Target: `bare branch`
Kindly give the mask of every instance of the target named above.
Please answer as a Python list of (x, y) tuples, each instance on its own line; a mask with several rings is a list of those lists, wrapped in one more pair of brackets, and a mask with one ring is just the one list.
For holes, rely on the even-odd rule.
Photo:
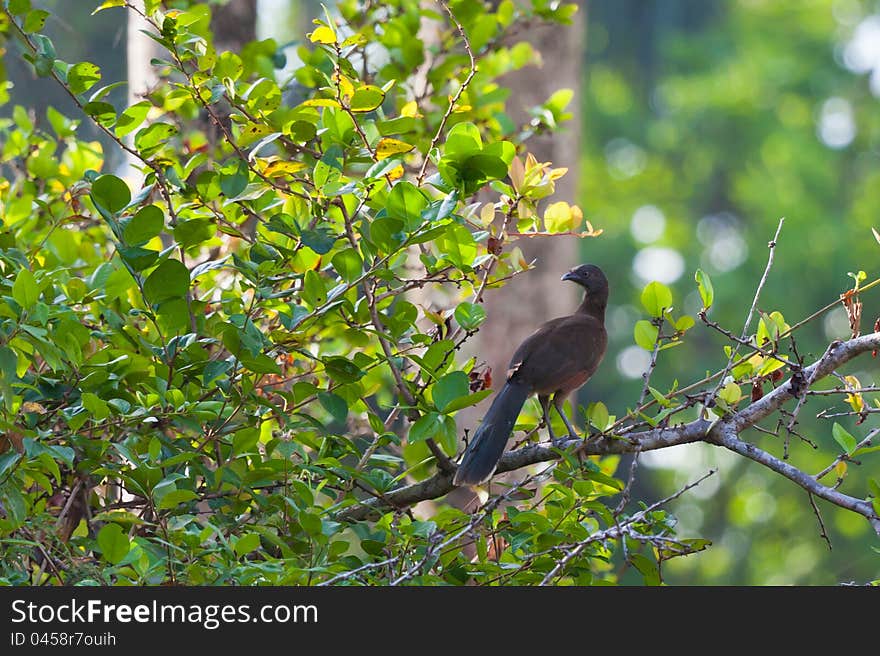
[(757, 462), (791, 480), (810, 493), (840, 507), (853, 511), (867, 518), (876, 532), (880, 535), (880, 518), (874, 512), (872, 505), (864, 500), (849, 496), (819, 483), (815, 478), (803, 472), (790, 464), (779, 459), (751, 444), (740, 440), (731, 426), (727, 426), (725, 430), (713, 430), (711, 441), (734, 452)]
[(637, 405), (641, 406), (644, 402), (649, 392), (650, 386), (650, 379), (656, 367), (658, 355), (662, 344), (662, 334), (663, 314), (659, 318), (655, 323), (657, 330), (657, 334), (651, 354), (650, 362), (648, 368), (642, 375), (644, 382), (643, 387)]
[(733, 348), (728, 359), (728, 363), (722, 373), (710, 397), (714, 397), (722, 386), (727, 375), (734, 367), (739, 348), (742, 343), (746, 341), (749, 335), (751, 323), (760, 297), (761, 292), (766, 282), (774, 260), (775, 249), (784, 221), (784, 217), (779, 220), (777, 229), (773, 239), (768, 244), (769, 251), (768, 258), (763, 275), (758, 285), (750, 308), (743, 326), (742, 334)]
[(827, 533), (826, 527), (819, 508), (812, 493), (808, 493), (808, 496), (811, 506), (819, 524), (820, 530), (820, 535), (825, 541), (829, 549), (832, 550), (833, 548), (830, 538)]

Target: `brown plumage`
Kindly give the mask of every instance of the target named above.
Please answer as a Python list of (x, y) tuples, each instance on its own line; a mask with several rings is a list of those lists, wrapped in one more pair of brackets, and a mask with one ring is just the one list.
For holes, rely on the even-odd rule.
[(478, 484), (489, 478), (497, 465), (524, 402), (533, 393), (538, 394), (551, 440), (556, 442), (549, 416), (549, 407), (551, 400), (562, 418), (571, 436), (577, 437), (574, 426), (563, 411), (563, 404), (568, 395), (585, 383), (596, 371), (605, 353), (607, 341), (604, 319), (608, 296), (608, 282), (603, 272), (596, 265), (584, 264), (565, 274), (561, 279), (575, 282), (585, 289), (583, 302), (572, 315), (548, 321), (522, 342), (511, 359), (506, 382), (495, 398), (464, 454), (454, 479), (455, 485)]

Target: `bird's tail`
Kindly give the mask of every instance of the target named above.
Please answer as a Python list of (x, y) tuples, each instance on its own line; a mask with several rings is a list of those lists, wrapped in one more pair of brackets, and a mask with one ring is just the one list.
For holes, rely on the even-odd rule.
[(479, 428), (468, 445), (454, 477), (454, 485), (479, 484), (488, 479), (494, 472), (521, 409), (530, 392), (529, 386), (514, 381), (506, 383), (494, 399)]

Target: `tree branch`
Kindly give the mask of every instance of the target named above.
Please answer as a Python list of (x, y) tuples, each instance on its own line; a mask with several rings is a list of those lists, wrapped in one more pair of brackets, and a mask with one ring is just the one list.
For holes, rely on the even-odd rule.
[(847, 509), (862, 515), (867, 518), (876, 532), (880, 535), (880, 518), (874, 512), (872, 505), (864, 500), (855, 498), (823, 485), (811, 476), (803, 472), (792, 465), (779, 459), (751, 444), (738, 439), (736, 432), (729, 425), (725, 430), (713, 431), (710, 441), (761, 464), (791, 480), (812, 494), (843, 508)]
[[(629, 434), (624, 438), (616, 436), (603, 436), (587, 441), (571, 438), (555, 449), (535, 444), (504, 453), (496, 469), (497, 474), (559, 459), (562, 450), (575, 450), (582, 455), (603, 455), (650, 451), (677, 445), (702, 441), (726, 448), (759, 463), (794, 482), (811, 494), (864, 516), (880, 535), (880, 519), (869, 502), (842, 493), (821, 483), (814, 477), (739, 438), (740, 434), (780, 409), (784, 403), (803, 394), (805, 385), (817, 382), (845, 363), (862, 354), (880, 348), (880, 333), (873, 333), (843, 342), (833, 341), (819, 360), (797, 372), (773, 391), (739, 411), (714, 422), (703, 418), (676, 426), (656, 428)], [(376, 498), (339, 510), (337, 520), (364, 520), (377, 511), (387, 510), (390, 504), (400, 509), (425, 500), (439, 498), (454, 489), (451, 472), (439, 472), (424, 481), (401, 487)]]

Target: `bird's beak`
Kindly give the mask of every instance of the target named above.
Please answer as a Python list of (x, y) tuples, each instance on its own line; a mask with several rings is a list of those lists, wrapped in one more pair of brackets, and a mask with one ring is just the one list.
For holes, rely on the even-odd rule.
[(576, 277), (573, 271), (570, 271), (563, 275), (561, 278), (562, 281), (572, 280), (576, 280)]

